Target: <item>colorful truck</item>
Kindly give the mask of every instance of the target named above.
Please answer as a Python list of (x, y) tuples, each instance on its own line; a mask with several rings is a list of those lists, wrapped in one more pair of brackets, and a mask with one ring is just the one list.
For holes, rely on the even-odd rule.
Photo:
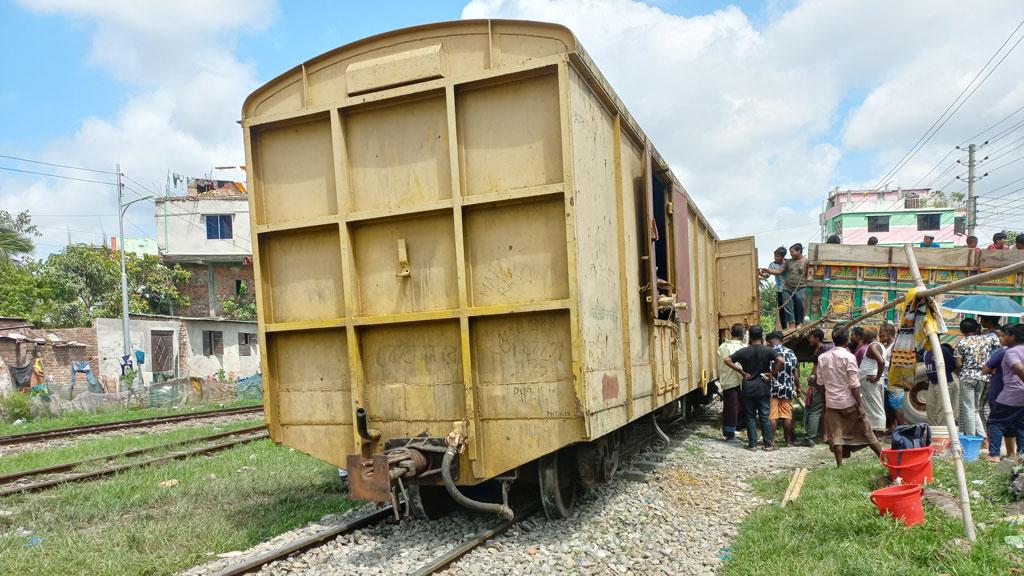
[[(811, 244), (808, 249), (807, 286), (805, 296), (807, 321), (818, 323), (828, 335), (834, 326), (881, 307), (891, 300), (903, 297), (914, 286), (903, 247), (830, 244)], [(914, 247), (914, 253), (927, 287), (935, 287), (1024, 260), (1024, 251), (1009, 250), (991, 251), (966, 248), (936, 248)], [(942, 301), (966, 294), (985, 294), (1007, 296), (1020, 303), (1024, 300), (1024, 273), (1015, 273), (935, 297), (948, 328), (940, 339), (954, 344), (960, 337), (959, 325), (966, 315), (953, 313), (941, 308)], [(927, 380), (920, 368), (915, 384), (904, 405), (904, 412), (910, 421), (920, 421), (924, 418)], [(897, 307), (864, 320), (863, 325), (879, 325), (885, 322), (896, 324), (901, 307)], [(812, 352), (803, 340), (797, 337), (791, 344), (801, 361), (810, 361)], [(1016, 317), (1004, 321), (1017, 322)]]

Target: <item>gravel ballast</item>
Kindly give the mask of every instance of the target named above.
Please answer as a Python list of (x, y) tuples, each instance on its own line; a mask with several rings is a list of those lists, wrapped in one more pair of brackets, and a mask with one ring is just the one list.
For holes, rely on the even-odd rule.
[[(633, 463), (657, 461), (662, 465), (641, 481), (625, 479), (626, 473), (577, 497), (575, 514), (568, 520), (548, 521), (541, 515), (523, 521), (463, 557), (443, 574), (451, 576), (559, 574), (603, 575), (607, 574), (714, 575), (730, 551), (729, 547), (741, 521), (753, 508), (764, 503), (749, 483), (756, 476), (790, 473), (794, 468), (827, 465), (832, 459), (826, 448), (782, 448), (773, 452), (748, 452), (743, 442), (722, 443), (717, 422), (719, 405), (715, 404), (694, 422), (671, 433), (671, 446), (656, 453), (646, 452), (633, 458)], [(340, 537), (324, 545), (264, 567), (259, 573), (267, 576), (290, 574), (328, 575), (343, 574), (378, 575), (409, 573), (474, 533), (497, 522), (494, 517), (459, 511), (434, 522), (381, 523)], [(373, 508), (364, 506), (338, 517), (325, 517), (321, 522), (281, 535), (246, 552), (238, 552), (183, 573), (192, 576), (203, 576), (321, 529)]]

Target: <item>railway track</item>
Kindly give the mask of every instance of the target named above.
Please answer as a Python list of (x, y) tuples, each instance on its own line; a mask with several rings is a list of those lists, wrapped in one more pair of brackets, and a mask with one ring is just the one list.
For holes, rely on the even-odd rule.
[[(0, 496), (44, 490), (64, 483), (94, 480), (124, 471), (221, 451), (242, 444), (269, 437), (263, 425), (208, 435), (191, 439), (121, 452), (93, 458), (0, 475)], [(144, 459), (118, 464), (111, 463), (122, 458), (140, 458)], [(78, 468), (100, 465), (100, 467), (86, 471), (74, 472)], [(208, 443), (202, 446), (186, 448), (197, 443)], [(151, 458), (144, 457), (153, 454), (162, 454)]]
[(232, 408), (194, 413), (126, 420), (99, 424), (76, 426), (72, 427), (10, 435), (0, 437), (0, 445), (11, 445), (41, 441), (57, 438), (68, 437), (133, 428), (142, 428), (183, 421), (252, 413), (262, 412), (263, 406)]
[[(333, 539), (395, 517), (395, 512), (390, 504), (372, 512), (358, 516), (346, 522), (309, 535), (282, 546), (213, 572), (207, 576), (239, 576), (257, 572), (267, 565), (330, 543)], [(534, 501), (516, 506), (515, 518), (492, 521), (456, 545), (446, 549), (408, 574), (412, 576), (431, 576), (445, 570), (464, 556), (491, 539), (502, 534), (518, 523), (537, 514), (542, 508), (540, 501)], [(642, 426), (630, 433), (623, 443), (622, 452), (624, 459), (636, 457), (646, 448), (660, 444), (666, 448), (670, 445), (665, 431), (652, 418), (650, 427)], [(684, 418), (680, 417), (662, 426), (669, 432), (685, 423)]]

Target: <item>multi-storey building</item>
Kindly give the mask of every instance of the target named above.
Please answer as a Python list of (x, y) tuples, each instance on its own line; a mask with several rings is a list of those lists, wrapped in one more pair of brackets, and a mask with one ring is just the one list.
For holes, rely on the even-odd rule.
[(252, 252), (247, 196), (244, 184), (239, 182), (201, 179), (189, 179), (185, 196), (164, 196), (156, 199), (157, 242), (161, 259), (167, 265), (179, 264), (191, 272), (191, 278), (184, 291), (190, 298), (189, 307), (173, 310), (174, 315), (190, 317), (214, 317), (223, 316), (223, 300), (237, 297), (243, 290), (252, 295), (253, 273), (251, 256)]
[(940, 246), (963, 246), (966, 239), (966, 212), (962, 198), (929, 189), (862, 190), (840, 190), (836, 188), (830, 192), (819, 219), (823, 241), (832, 235), (838, 235), (844, 244), (866, 244), (870, 236), (876, 236), (882, 245), (901, 245), (908, 242), (919, 243), (926, 235), (933, 236)]

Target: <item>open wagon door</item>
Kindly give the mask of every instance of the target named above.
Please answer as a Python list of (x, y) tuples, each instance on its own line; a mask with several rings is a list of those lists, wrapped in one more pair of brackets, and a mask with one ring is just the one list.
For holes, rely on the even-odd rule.
[(757, 254), (753, 236), (718, 241), (716, 258), (719, 312), (719, 329), (727, 329), (737, 322), (750, 325), (760, 322), (760, 310), (759, 285), (757, 273)]

